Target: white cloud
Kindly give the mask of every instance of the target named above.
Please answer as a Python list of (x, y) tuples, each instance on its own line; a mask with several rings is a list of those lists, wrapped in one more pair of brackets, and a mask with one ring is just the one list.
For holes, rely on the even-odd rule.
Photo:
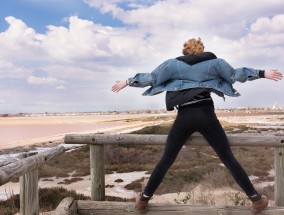
[(262, 34), (265, 33), (284, 33), (284, 14), (280, 14), (282, 15), (277, 15), (271, 18), (267, 17), (262, 17), (257, 19), (256, 22), (251, 25), (251, 30), (252, 32), (257, 34), (258, 33)]
[(9, 69), (13, 68), (13, 64), (10, 62), (0, 61), (0, 69)]
[[(206, 50), (214, 52), (220, 57), (225, 59), (235, 67), (244, 66), (250, 66), (258, 68), (283, 68), (284, 48), (284, 16), (283, 12), (284, 2), (280, 0), (266, 0), (257, 2), (240, 0), (234, 2), (223, 0), (208, 1), (204, 0), (193, 0), (189, 1), (179, 0), (152, 1), (116, 0), (104, 1), (90, 0), (83, 1), (98, 9), (103, 13), (108, 13), (125, 25), (119, 27), (103, 25), (90, 20), (85, 20), (75, 16), (68, 17), (68, 26), (59, 26), (49, 25), (46, 32), (41, 34), (21, 20), (11, 16), (5, 19), (9, 25), (8, 29), (0, 33), (0, 79), (16, 79), (20, 82), (19, 89), (26, 92), (24, 98), (28, 99), (33, 92), (24, 84), (28, 83), (28, 87), (38, 88), (42, 85), (52, 86), (48, 95), (38, 98), (47, 99), (47, 105), (55, 101), (68, 104), (68, 96), (78, 98), (78, 103), (85, 103), (92, 107), (100, 107), (108, 109), (121, 107), (130, 108), (164, 108), (164, 99), (162, 95), (155, 97), (140, 98), (140, 94), (146, 89), (132, 89), (114, 95), (110, 90), (111, 86), (115, 80), (125, 79), (139, 72), (149, 72), (164, 60), (181, 54), (182, 45), (185, 40), (192, 37), (200, 37), (204, 42)], [(284, 90), (280, 82), (277, 86), (261, 82), (250, 85), (262, 89), (265, 84), (274, 92), (276, 97), (281, 97), (278, 90)], [(39, 71), (43, 71), (45, 75), (35, 75)], [(95, 97), (95, 101), (90, 102), (89, 97)], [(127, 104), (128, 100), (135, 101), (131, 105)], [(63, 90), (68, 82), (68, 91)], [(7, 94), (3, 100), (9, 101)], [(247, 89), (240, 84), (238, 88)], [(8, 84), (3, 81), (3, 86)], [(17, 95), (14, 90), (12, 95)], [(275, 98), (271, 98), (274, 102)]]
[(116, 18), (127, 24), (134, 24), (143, 27), (147, 27), (153, 30), (159, 30), (165, 28), (165, 27), (172, 30), (177, 28), (186, 29), (190, 32), (196, 29), (202, 29), (211, 32), (217, 32), (222, 33), (223, 30), (229, 29), (229, 26), (235, 26), (230, 30), (234, 32), (237, 31), (243, 32), (246, 25), (250, 23), (253, 19), (261, 14), (265, 16), (271, 16), (271, 14), (283, 13), (284, 2), (280, 0), (266, 0), (256, 3), (252, 1), (241, 0), (237, 1), (219, 0), (210, 1), (204, 0), (195, 0), (187, 1), (181, 0), (159, 1), (149, 1), (147, 2), (152, 4), (146, 7), (130, 8), (126, 8), (120, 5), (122, 4), (131, 5), (135, 3), (141, 3), (141, 1), (124, 1), (126, 0), (115, 1), (83, 0), (88, 4), (93, 7), (100, 9), (104, 13), (110, 13)]
[[(244, 64), (254, 66), (265, 68), (283, 68), (283, 63), (281, 59), (283, 59), (284, 55), (283, 51), (284, 47), (283, 41), (284, 39), (284, 14), (280, 15), (276, 15), (270, 18), (266, 17), (257, 18), (253, 23), (249, 26), (247, 34), (237, 40), (233, 38), (227, 38), (219, 36), (214, 36), (212, 49), (220, 51), (218, 52), (224, 56), (229, 58), (234, 64), (239, 66)], [(222, 44), (222, 48), (220, 49), (220, 44)]]
[(62, 85), (58, 86), (57, 85), (56, 89), (61, 90), (65, 89), (66, 88)]
[(111, 35), (111, 28), (98, 25), (90, 21), (86, 20), (79, 19), (78, 17), (69, 17), (69, 28), (52, 26), (48, 26), (48, 31), (43, 40), (43, 47), (49, 54), (55, 58), (62, 60), (73, 60), (73, 58), (87, 58), (96, 56), (99, 57), (109, 56), (108, 50), (100, 46), (104, 46), (105, 40), (110, 33)]
[(6, 22), (9, 24), (9, 28), (4, 32), (0, 32), (0, 42), (1, 48), (9, 50), (11, 52), (5, 53), (1, 52), (1, 56), (5, 56), (7, 53), (9, 57), (12, 51), (15, 56), (17, 56), (17, 52), (24, 53), (29, 52), (29, 54), (35, 53), (33, 54), (36, 55), (36, 50), (40, 44), (40, 35), (35, 32), (35, 30), (29, 27), (21, 20), (15, 18), (15, 17), (10, 16), (5, 18)]
[(53, 77), (37, 77), (32, 75), (28, 77), (27, 80), (28, 83), (34, 85), (53, 85), (57, 84), (64, 83), (64, 81), (59, 80)]

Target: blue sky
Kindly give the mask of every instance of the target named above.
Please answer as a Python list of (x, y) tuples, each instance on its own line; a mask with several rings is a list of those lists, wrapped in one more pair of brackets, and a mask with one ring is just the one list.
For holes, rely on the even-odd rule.
[[(161, 1), (147, 0), (143, 1), (133, 0), (111, 0), (107, 1), (89, 0), (7, 0), (2, 2), (0, 10), (0, 113), (39, 112), (107, 111), (161, 109), (165, 109), (164, 98), (165, 94), (149, 97), (140, 95), (147, 89), (127, 88), (118, 93), (111, 93), (111, 87), (115, 81), (132, 77), (139, 72), (150, 72), (164, 60), (181, 55), (182, 44), (188, 39), (200, 37), (204, 43), (206, 51), (212, 51), (219, 57), (225, 59), (234, 67), (252, 67), (258, 69), (274, 69), (284, 70), (284, 2), (280, 0), (264, 0), (257, 3), (243, 0), (236, 1), (220, 0), (207, 1), (203, 0), (167, 0)], [(275, 82), (263, 79), (243, 84), (237, 83), (234, 87), (243, 95), (238, 98), (231, 98), (227, 97), (225, 102), (221, 99), (214, 96), (215, 106), (219, 108), (250, 107), (269, 107), (276, 103), (280, 106), (284, 106), (283, 94), (284, 86), (283, 82)]]
[(83, 19), (92, 20), (103, 25), (120, 26), (123, 24), (118, 20), (112, 18), (110, 14), (102, 14), (98, 9), (89, 7), (87, 4), (80, 0), (18, 0), (6, 0), (5, 3), (2, 3), (0, 9), (0, 31), (4, 31), (8, 26), (4, 19), (8, 16), (13, 16), (24, 21), (27, 25), (37, 30), (37, 32), (42, 33), (46, 32), (46, 26), (51, 25), (61, 26), (65, 26), (68, 24), (64, 19), (69, 17), (75, 15)]

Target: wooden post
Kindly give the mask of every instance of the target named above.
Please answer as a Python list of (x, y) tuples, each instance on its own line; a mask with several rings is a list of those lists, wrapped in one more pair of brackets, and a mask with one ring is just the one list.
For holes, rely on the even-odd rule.
[(90, 163), (91, 183), (91, 200), (94, 201), (104, 201), (105, 199), (105, 180), (104, 161), (104, 145), (90, 145)]
[(274, 152), (274, 156), (275, 174), (275, 205), (278, 206), (284, 206), (284, 147), (275, 147)]
[[(36, 168), (29, 172), (21, 176), (20, 177), (20, 214), (23, 215), (38, 215), (39, 213), (39, 206), (38, 185), (38, 168)], [(23, 159), (30, 156), (37, 154), (38, 153), (26, 153), (22, 155)]]

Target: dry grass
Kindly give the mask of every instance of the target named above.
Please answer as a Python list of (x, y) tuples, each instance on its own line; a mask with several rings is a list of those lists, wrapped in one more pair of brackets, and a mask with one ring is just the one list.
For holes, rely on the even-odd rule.
[(75, 178), (68, 179), (64, 179), (63, 182), (59, 182), (56, 184), (63, 184), (67, 185), (72, 183), (75, 182), (85, 180), (83, 178), (79, 178), (75, 177)]
[[(82, 194), (78, 194), (73, 190), (71, 190), (71, 191), (61, 187), (55, 187), (51, 188), (40, 188), (39, 191), (39, 202), (40, 212), (47, 212), (55, 209), (59, 204), (65, 197), (73, 197), (74, 199), (81, 200), (89, 200), (90, 198)], [(3, 215), (13, 215), (19, 212), (20, 208), (20, 198), (18, 193), (17, 195), (13, 195), (5, 201), (0, 201), (0, 214)]]
[[(188, 183), (200, 181), (204, 178), (208, 181), (210, 177), (213, 178), (210, 174), (223, 174), (222, 178), (226, 177), (226, 181), (231, 184), (230, 174), (221, 171), (220, 165), (221, 161), (216, 156), (215, 152), (209, 147), (184, 147), (181, 151), (175, 163), (171, 168), (164, 181), (165, 187), (173, 183), (177, 186), (176, 191), (180, 189), (179, 183)], [(163, 146), (121, 146), (107, 145), (105, 148), (105, 153), (106, 173), (110, 173), (114, 171), (122, 173), (122, 172), (141, 171), (151, 171), (160, 158), (163, 150)], [(50, 177), (54, 176), (61, 177), (68, 177), (70, 173), (75, 171), (74, 177), (82, 177), (90, 174), (89, 147), (87, 146), (80, 147), (81, 148), (65, 154), (49, 162), (40, 169), (40, 177)], [(234, 147), (232, 149), (236, 157), (243, 166), (249, 175), (253, 175), (257, 176), (262, 180), (267, 179), (268, 175), (268, 171), (272, 169), (273, 165), (273, 150), (270, 148)], [(144, 128), (134, 133), (142, 134), (167, 134), (172, 124), (171, 123), (167, 123), (157, 126), (152, 126)], [(175, 184), (171, 178), (171, 174), (175, 174), (179, 176)], [(231, 130), (231, 125), (226, 125), (225, 129), (229, 126)], [(165, 188), (161, 190), (169, 191), (170, 190)], [(78, 160), (79, 158), (80, 162), (73, 162)], [(256, 168), (260, 165), (261, 163), (261, 168)], [(173, 185), (169, 187), (175, 189)], [(216, 182), (212, 181), (211, 183), (215, 184)]]
[[(173, 192), (181, 192), (187, 186), (198, 183), (207, 184), (215, 187), (226, 186), (232, 187), (240, 190), (240, 189), (226, 168), (220, 166), (221, 162), (214, 151), (209, 147), (184, 147), (181, 151), (176, 161), (166, 175), (162, 183), (156, 192), (157, 194), (161, 194)], [(163, 146), (123, 146), (107, 145), (105, 148), (105, 163), (106, 173), (116, 172), (147, 171), (151, 172), (160, 158), (163, 150)], [(51, 176), (64, 177), (69, 176), (70, 173), (75, 171), (74, 177), (78, 177), (90, 175), (89, 146), (82, 146), (81, 148), (65, 154), (51, 161), (40, 169), (40, 176)], [(274, 180), (268, 177), (268, 173), (273, 167), (273, 149), (262, 147), (257, 148), (249, 147), (234, 147), (232, 149), (235, 156), (244, 168), (248, 175), (258, 176), (260, 181), (267, 180)], [(161, 125), (147, 127), (132, 133), (143, 134), (167, 134), (171, 127), (172, 123), (166, 123)], [(240, 125), (233, 126), (231, 123), (221, 122), (226, 132), (233, 132), (237, 131), (241, 132), (249, 130), (248, 126)], [(143, 185), (143, 181), (137, 181), (129, 185), (127, 189), (133, 189), (137, 191), (141, 190)], [(271, 188), (266, 191), (271, 197)], [(71, 183), (72, 179), (64, 182)], [(262, 168), (255, 168), (259, 167), (260, 163)], [(209, 199), (207, 202), (214, 201)], [(237, 196), (231, 198), (237, 199)], [(73, 162), (79, 160), (81, 162)]]
[[(182, 201), (177, 203), (182, 204), (193, 201), (198, 204), (215, 204), (214, 196), (210, 193), (202, 193), (197, 197), (190, 187), (194, 187), (197, 183), (216, 188), (226, 186), (240, 189), (226, 168), (220, 166), (221, 161), (216, 157), (216, 153), (209, 147), (185, 147), (181, 151), (176, 161), (166, 175), (155, 194), (160, 194), (185, 191), (188, 193)], [(106, 173), (116, 172), (147, 171), (151, 172), (161, 156), (163, 150), (163, 146), (112, 146), (105, 146), (105, 162)], [(86, 176), (90, 174), (89, 146), (84, 146), (79, 149), (74, 150), (50, 161), (40, 168), (39, 174), (41, 178), (55, 177), (69, 177), (70, 173), (74, 173), (71, 179), (64, 179), (62, 183), (71, 183), (82, 179), (81, 176)], [(234, 147), (232, 149), (236, 158), (241, 164), (249, 175), (259, 176), (259, 181), (270, 180), (274, 180), (274, 178), (268, 176), (268, 172), (273, 168), (273, 149), (266, 147), (253, 148), (251, 147)], [(62, 188), (48, 188), (39, 194), (43, 210), (47, 211), (55, 208), (64, 197), (65, 194), (69, 196), (77, 194), (66, 194), (67, 191)], [(18, 195), (14, 195), (6, 201), (0, 201), (0, 209), (1, 213), (6, 215), (15, 214), (19, 207)], [(224, 128), (227, 133), (255, 132), (264, 132), (272, 129), (255, 129), (251, 128), (246, 125), (238, 125), (226, 122), (221, 122)], [(141, 134), (168, 134), (171, 127), (172, 123), (166, 123), (161, 125), (146, 127), (134, 133)], [(235, 194), (228, 194), (227, 198), (236, 205), (243, 205), (248, 204), (247, 199), (239, 193)], [(142, 179), (129, 184), (125, 188), (137, 191), (141, 191), (145, 181)], [(274, 187), (267, 187), (258, 191), (266, 195), (271, 199), (274, 199)], [(134, 200), (112, 197), (107, 197), (106, 200), (113, 201), (132, 201)], [(76, 199), (85, 198), (85, 196), (75, 196)], [(280, 129), (276, 129), (272, 131), (277, 131)]]

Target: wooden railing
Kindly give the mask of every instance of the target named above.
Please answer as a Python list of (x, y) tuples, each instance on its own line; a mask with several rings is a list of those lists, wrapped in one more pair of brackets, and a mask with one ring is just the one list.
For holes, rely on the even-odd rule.
[(20, 215), (39, 215), (39, 208), (38, 185), (38, 168), (53, 158), (62, 154), (65, 150), (63, 146), (59, 147), (55, 147), (42, 153), (34, 154), (26, 153), (22, 155), (22, 159), (18, 160), (12, 160), (4, 162), (0, 165), (0, 186), (3, 185), (16, 178), (20, 178)]
[[(104, 145), (163, 145), (166, 141), (167, 135), (148, 135), (126, 134), (118, 134), (114, 135), (104, 134), (67, 134), (65, 137), (65, 144), (86, 144), (90, 145), (91, 187), (91, 200), (96, 201), (103, 201), (105, 198), (105, 188), (104, 157)], [(275, 206), (284, 206), (284, 136), (262, 136), (258, 135), (256, 136), (240, 134), (236, 136), (232, 136), (228, 135), (229, 142), (231, 146), (267, 147), (274, 147), (274, 157), (275, 179)], [(202, 136), (196, 135), (192, 135), (185, 144), (193, 146), (208, 146), (207, 141)]]
[[(165, 144), (167, 135), (146, 135), (124, 134), (111, 135), (101, 134), (67, 134), (65, 137), (65, 144), (90, 144), (91, 186), (91, 201), (78, 201), (71, 198), (67, 198), (63, 199), (56, 209), (49, 214), (54, 215), (69, 215), (102, 214), (100, 215), (121, 214), (139, 214), (135, 208), (134, 203), (105, 202), (104, 145), (161, 145)], [(57, 156), (61, 155), (64, 151), (64, 147), (61, 146), (42, 153), (11, 162), (0, 164), (0, 186), (8, 182), (17, 177), (20, 177), (20, 192), (21, 215), (35, 215), (39, 214), (38, 197), (38, 167), (42, 165), (47, 161)], [(270, 207), (257, 214), (262, 215), (277, 215), (284, 214), (284, 136), (251, 136), (243, 135), (233, 136), (227, 135), (231, 146), (268, 147), (274, 147), (275, 188), (275, 205), (278, 207)], [(185, 214), (183, 215), (196, 214), (202, 215), (209, 214), (229, 214), (244, 215), (251, 214), (249, 207), (192, 206), (186, 205), (180, 205), (176, 206), (172, 205), (154, 204), (150, 204), (150, 208), (149, 215), (153, 214), (157, 215), (168, 214)], [(188, 139), (186, 144), (193, 146), (207, 146), (208, 144), (202, 136), (194, 135)]]

